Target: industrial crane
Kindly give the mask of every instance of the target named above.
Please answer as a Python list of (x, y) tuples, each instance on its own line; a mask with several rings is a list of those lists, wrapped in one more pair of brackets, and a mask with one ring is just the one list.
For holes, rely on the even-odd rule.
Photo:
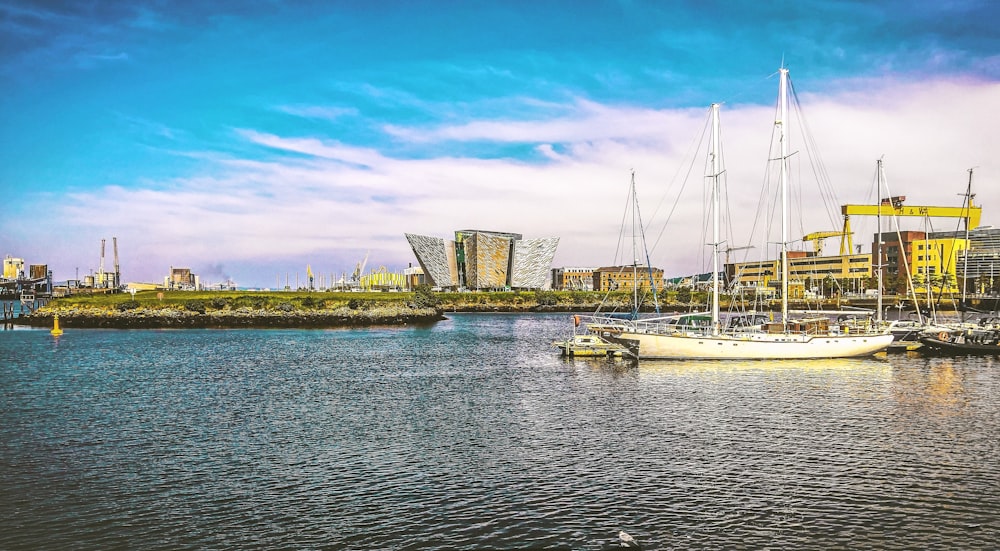
[(357, 263), (356, 267), (351, 277), (351, 281), (355, 282), (359, 282), (364, 272), (367, 262), (370, 251), (367, 251), (365, 256), (363, 260)]
[(842, 231), (822, 231), (818, 232), (813, 232), (802, 237), (802, 242), (813, 242), (814, 251), (817, 256), (822, 256), (823, 246), (825, 239), (832, 237), (841, 237), (840, 255), (850, 254), (850, 250), (845, 253), (845, 245), (851, 242), (849, 238), (845, 240), (845, 233)]
[(729, 265), (730, 252), (734, 251), (745, 250), (755, 248), (754, 246), (743, 246), (741, 247), (728, 247), (724, 250), (725, 256), (725, 264)]
[[(879, 205), (842, 205), (842, 212), (844, 219), (843, 235), (847, 240), (849, 250), (853, 250), (853, 242), (851, 236), (849, 219), (850, 215), (927, 217), (958, 218), (964, 219), (967, 230), (971, 230), (979, 226), (982, 208), (973, 204), (971, 195), (967, 206), (957, 207), (922, 206), (904, 206), (905, 196), (895, 196), (887, 198), (883, 198)], [(841, 254), (844, 250), (844, 243), (842, 237)]]

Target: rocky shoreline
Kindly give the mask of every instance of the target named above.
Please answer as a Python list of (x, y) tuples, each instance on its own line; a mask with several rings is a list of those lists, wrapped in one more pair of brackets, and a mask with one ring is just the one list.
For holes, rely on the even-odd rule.
[(441, 311), (433, 308), (411, 308), (386, 307), (360, 310), (352, 310), (344, 308), (333, 310), (301, 310), (293, 311), (240, 309), (197, 312), (171, 308), (149, 309), (137, 309), (122, 311), (99, 308), (76, 308), (53, 311), (44, 310), (7, 321), (12, 324), (39, 327), (51, 327), (57, 314), (61, 328), (114, 328), (118, 329), (187, 328), (326, 328), (421, 324), (431, 323), (445, 319)]

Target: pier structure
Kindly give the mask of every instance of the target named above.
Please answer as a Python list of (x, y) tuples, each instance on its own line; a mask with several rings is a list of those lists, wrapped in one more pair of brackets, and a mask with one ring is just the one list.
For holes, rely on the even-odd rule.
[[(51, 298), (53, 289), (52, 280), (52, 274), (47, 265), (29, 265), (27, 274), (24, 270), (24, 260), (7, 255), (4, 260), (3, 276), (0, 280), (0, 303), (2, 307), (0, 314), (4, 320), (12, 319), (17, 316), (18, 312), (32, 312)], [(20, 310), (14, 307), (20, 303)]]

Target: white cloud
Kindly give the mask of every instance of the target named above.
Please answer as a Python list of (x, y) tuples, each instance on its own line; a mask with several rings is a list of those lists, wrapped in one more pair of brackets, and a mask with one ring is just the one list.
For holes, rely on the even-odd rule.
[[(533, 144), (544, 156), (543, 162), (447, 157), (414, 160), (393, 158), (373, 148), (354, 147), (319, 137), (290, 137), (245, 128), (237, 135), (255, 144), (302, 155), (271, 160), (207, 157), (205, 176), (165, 182), (137, 190), (110, 186), (78, 193), (54, 207), (45, 232), (25, 236), (35, 250), (51, 249), (52, 236), (62, 236), (67, 250), (51, 252), (57, 279), (72, 277), (74, 267), (96, 267), (98, 238), (119, 236), (126, 280), (160, 280), (170, 265), (218, 271), (219, 264), (242, 285), (274, 285), (274, 274), (310, 266), (320, 273), (348, 271), (370, 249), (369, 266), (403, 267), (414, 259), (402, 234), (409, 232), (448, 237), (456, 229), (477, 228), (519, 232), (527, 237), (560, 236), (555, 265), (600, 265), (612, 262), (631, 171), (635, 170), (649, 240), (660, 239), (652, 261), (674, 275), (704, 270), (703, 160), (682, 161), (705, 120), (704, 110), (654, 110), (578, 102), (573, 116), (537, 121), (479, 121), (435, 128), (391, 127), (396, 138), (430, 142), (478, 140)], [(884, 155), (893, 195), (906, 195), (910, 204), (959, 205), (967, 168), (978, 166), (975, 191), (984, 208), (984, 223), (994, 223), (1000, 198), (1000, 163), (994, 150), (1000, 141), (1000, 85), (966, 82), (886, 83), (829, 97), (801, 96), (840, 203), (870, 201), (876, 159)], [(722, 109), (731, 225), (738, 236), (746, 236), (752, 227), (766, 161), (772, 107), (736, 106)], [(819, 201), (805, 199), (805, 232), (832, 229)], [(666, 230), (662, 225), (686, 172), (692, 173)], [(868, 243), (859, 220), (855, 242)], [(952, 220), (935, 229), (953, 229)]]
[(278, 111), (299, 117), (330, 120), (336, 120), (346, 116), (357, 115), (357, 109), (351, 108), (336, 107), (317, 105), (281, 105), (276, 107)]

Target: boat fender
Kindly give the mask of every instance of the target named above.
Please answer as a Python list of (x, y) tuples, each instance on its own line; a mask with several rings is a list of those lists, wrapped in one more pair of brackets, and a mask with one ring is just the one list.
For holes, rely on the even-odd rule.
[(578, 315), (574, 315), (573, 317), (574, 321), (574, 325), (575, 327), (579, 327), (580, 323), (580, 318)]
[(943, 331), (938, 334), (938, 340), (943, 341), (947, 341), (949, 336), (950, 335), (946, 332)]

